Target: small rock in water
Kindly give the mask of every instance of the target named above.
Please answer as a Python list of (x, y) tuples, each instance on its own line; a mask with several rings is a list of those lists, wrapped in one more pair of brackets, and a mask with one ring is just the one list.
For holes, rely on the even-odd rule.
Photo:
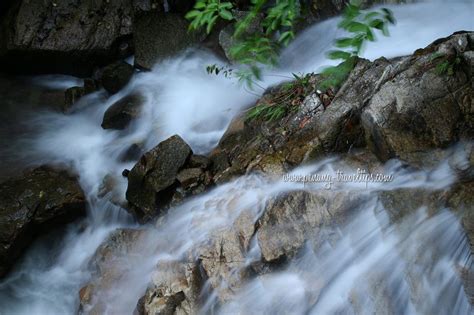
[(125, 62), (122, 61), (109, 65), (105, 67), (102, 74), (101, 79), (102, 84), (105, 90), (111, 94), (114, 94), (118, 92), (127, 85), (132, 77), (134, 72), (134, 68), (129, 64)]
[(138, 116), (140, 111), (140, 108), (144, 100), (140, 94), (135, 93), (126, 96), (113, 104), (108, 108), (104, 115), (103, 121), (101, 126), (105, 129), (114, 129), (121, 130), (126, 128), (132, 120)]

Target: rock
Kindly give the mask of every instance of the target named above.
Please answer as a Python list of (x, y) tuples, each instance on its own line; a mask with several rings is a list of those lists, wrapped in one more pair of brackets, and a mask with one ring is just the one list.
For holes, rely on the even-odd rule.
[(192, 153), (191, 149), (183, 139), (176, 135), (162, 142), (150, 151), (144, 154), (136, 165), (132, 169), (128, 175), (128, 186), (126, 194), (127, 199), (133, 207), (133, 211), (139, 219), (146, 220), (155, 216), (170, 202), (172, 195), (173, 187), (176, 182), (178, 173), (183, 167)]
[(152, 281), (144, 296), (140, 301), (142, 310), (141, 315), (168, 314), (195, 314), (199, 313), (199, 298), (204, 280), (201, 275), (198, 265), (193, 263), (172, 261), (168, 262), (162, 262), (157, 265), (156, 270), (152, 276)]
[(134, 70), (133, 66), (125, 62), (121, 61), (110, 65), (106, 66), (103, 70), (101, 78), (101, 82), (105, 90), (111, 94), (115, 94), (125, 87), (133, 76)]
[[(385, 160), (396, 157), (409, 162), (416, 162), (418, 153), (437, 148), (444, 148), (459, 140), (461, 136), (472, 139), (474, 122), (473, 107), (474, 93), (472, 87), (472, 77), (468, 76), (462, 66), (457, 67), (451, 75), (447, 73), (443, 74), (437, 72), (436, 65), (441, 62), (455, 62), (445, 59), (446, 51), (450, 51), (456, 55), (462, 54), (467, 50), (472, 51), (472, 47), (468, 46), (467, 34), (454, 35), (438, 44), (436, 43), (419, 52), (420, 57), (413, 59), (404, 59), (387, 68), (386, 76), (390, 78), (374, 94), (362, 114), (362, 122), (366, 131), (368, 144), (381, 160)], [(442, 54), (439, 58), (432, 58), (435, 53)], [(462, 47), (457, 43), (466, 43)]]
[(0, 276), (4, 275), (23, 251), (38, 234), (50, 231), (55, 228), (63, 225), (85, 215), (86, 205), (85, 197), (76, 179), (65, 172), (42, 167), (29, 172), (17, 179), (11, 179), (0, 184)]
[[(302, 95), (298, 95), (298, 86), (292, 86), (295, 96), (287, 100), (287, 107), (297, 106), (297, 110), (289, 110), (286, 116), (276, 121), (249, 120), (242, 116), (234, 119), (211, 155), (211, 159), (228, 160), (220, 168), (211, 167), (216, 183), (226, 181), (236, 176), (257, 170), (270, 174), (278, 174), (298, 164), (320, 158), (328, 154), (348, 152), (358, 148), (368, 147), (383, 161), (396, 157), (418, 166), (435, 150), (442, 150), (457, 141), (472, 139), (474, 127), (472, 79), (469, 62), (457, 62), (453, 76), (436, 74), (437, 63), (445, 61), (456, 62), (457, 55), (461, 61), (472, 48), (468, 37), (470, 33), (460, 33), (438, 41), (408, 57), (402, 57), (391, 60), (380, 58), (372, 62), (360, 58), (342, 86), (336, 91), (318, 92), (317, 87), (322, 78), (317, 75), (311, 76)], [(268, 89), (257, 104), (270, 103), (288, 93), (288, 85), (280, 85)], [(436, 51), (451, 52), (438, 60), (432, 57)]]
[(225, 152), (216, 152), (212, 154), (211, 154), (210, 158), (211, 164), (211, 169), (213, 173), (217, 173), (225, 171), (230, 165), (227, 156)]
[(362, 199), (359, 194), (352, 192), (338, 192), (329, 190), (314, 193), (310, 193), (305, 191), (296, 191), (283, 194), (269, 201), (265, 209), (265, 213), (259, 221), (259, 228), (257, 234), (258, 241), (262, 254), (263, 259), (268, 262), (283, 260), (290, 258), (295, 255), (305, 242), (309, 239), (317, 240), (319, 230), (323, 227), (327, 228), (338, 223), (342, 223), (351, 215), (351, 210), (356, 209)]
[(141, 144), (134, 143), (125, 151), (121, 155), (121, 156), (120, 160), (125, 162), (130, 161), (136, 161), (143, 155), (144, 151), (144, 149)]
[(65, 100), (64, 104), (63, 111), (66, 112), (72, 107), (74, 103), (76, 103), (79, 99), (85, 95), (85, 92), (83, 87), (76, 86), (74, 87), (68, 88), (65, 92)]
[(65, 99), (64, 104), (62, 107), (62, 112), (68, 112), (76, 102), (78, 102), (84, 95), (90, 94), (99, 90), (99, 85), (95, 80), (90, 78), (86, 78), (82, 87), (80, 86), (76, 86), (66, 89), (65, 93)]
[(182, 186), (186, 189), (190, 187), (191, 186), (196, 185), (202, 180), (203, 172), (201, 168), (187, 168), (189, 169), (184, 169), (180, 171), (177, 175), (177, 179)]
[(173, 56), (187, 48), (200, 42), (205, 37), (201, 34), (188, 32), (188, 22), (181, 16), (177, 14), (166, 14), (154, 12), (150, 12), (140, 16), (136, 22), (134, 34), (135, 54), (135, 66), (144, 69), (151, 69), (157, 63)]
[(84, 81), (84, 92), (85, 94), (89, 94), (97, 91), (98, 89), (99, 91), (99, 85), (97, 81), (91, 78), (85, 78)]
[(2, 21), (1, 29), (3, 34), (0, 38), (0, 52), (2, 68), (17, 72), (29, 72), (65, 73), (81, 76), (90, 75), (95, 67), (126, 56), (131, 52), (132, 19), (134, 13), (131, 1), (126, 0), (110, 1), (96, 1), (88, 2), (40, 0), (22, 0), (10, 10), (6, 17)]
[(193, 154), (190, 158), (189, 162), (189, 166), (192, 167), (197, 167), (202, 169), (206, 169), (208, 168), (210, 164), (210, 159), (203, 155), (197, 155)]
[(190, 0), (169, 0), (168, 3), (170, 12), (176, 13), (185, 14), (193, 8), (195, 2), (194, 0), (188, 1)]
[[(109, 236), (99, 247), (90, 261), (90, 267), (92, 271), (92, 276), (90, 282), (85, 285), (79, 292), (80, 301), (79, 310), (79, 314), (88, 314), (95, 315), (104, 314), (106, 307), (111, 312), (116, 314), (118, 310), (110, 310), (110, 296), (106, 295), (111, 290), (124, 282), (131, 281), (127, 276), (129, 273), (133, 273), (134, 264), (137, 264), (136, 260), (145, 253), (141, 250), (145, 250), (137, 244), (145, 243), (147, 235), (146, 230), (130, 229), (119, 229), (112, 232)], [(138, 293), (134, 292), (130, 292), (131, 299)], [(130, 257), (136, 257), (136, 259), (130, 259)], [(136, 295), (136, 300), (140, 297)], [(138, 274), (141, 270), (137, 270)]]
[[(216, 230), (209, 236), (209, 241), (196, 250), (201, 262), (201, 267), (213, 291), (217, 296), (220, 302), (225, 302), (230, 300), (235, 292), (242, 286), (245, 280), (250, 278), (252, 272), (246, 265), (245, 255), (250, 248), (250, 242), (255, 233), (256, 229), (252, 215), (248, 212), (242, 212), (236, 219), (233, 225)], [(231, 206), (239, 206), (231, 203)], [(237, 199), (232, 201), (239, 201)]]
[(114, 129), (121, 130), (126, 128), (132, 120), (138, 116), (140, 112), (140, 108), (144, 100), (143, 96), (137, 93), (133, 93), (124, 97), (113, 104), (108, 108), (104, 114), (103, 120), (101, 126), (105, 129)]

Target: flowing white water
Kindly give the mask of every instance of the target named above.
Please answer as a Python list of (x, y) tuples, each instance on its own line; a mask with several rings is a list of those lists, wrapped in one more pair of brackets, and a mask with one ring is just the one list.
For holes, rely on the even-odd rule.
[[(73, 224), (60, 234), (61, 241), (41, 240), (26, 254), (24, 259), (0, 286), (0, 314), (75, 314), (78, 306), (78, 290), (89, 279), (88, 261), (102, 241), (115, 227), (134, 226), (126, 212), (98, 194), (104, 175), (116, 177), (115, 195), (123, 199), (127, 181), (120, 176), (123, 169), (131, 167), (135, 162), (123, 162), (120, 158), (132, 144), (141, 143), (147, 150), (172, 134), (180, 134), (196, 152), (206, 152), (216, 145), (233, 116), (259, 97), (241, 89), (233, 80), (206, 74), (205, 65), (220, 62), (211, 55), (192, 51), (156, 66), (153, 72), (138, 74), (126, 89), (106, 100), (100, 92), (84, 98), (69, 115), (51, 112), (35, 113), (27, 123), (36, 133), (19, 144), (18, 151), (30, 158), (32, 164), (59, 163), (68, 165), (79, 174), (81, 184), (89, 200), (89, 216), (85, 221)], [(407, 306), (398, 313), (414, 314), (409, 276), (424, 277), (420, 294), (426, 294), (427, 308), (432, 308), (451, 284), (457, 293), (446, 302), (452, 309), (456, 307), (459, 314), (465, 314), (467, 305), (453, 265), (467, 266), (461, 254), (452, 252), (453, 244), (463, 238), (455, 217), (446, 212), (428, 219), (421, 210), (416, 219), (419, 224), (411, 226), (406, 235), (380, 223), (381, 218), (373, 216), (372, 196), (360, 220), (347, 227), (341, 227), (341, 235), (353, 235), (342, 239), (335, 249), (315, 252), (310, 249), (290, 266), (288, 271), (251, 282), (238, 296), (238, 302), (223, 307), (221, 313), (247, 313), (250, 308), (257, 314), (300, 313), (311, 312), (321, 314), (348, 313), (348, 295), (363, 296), (367, 288), (353, 288), (352, 284), (378, 265), (381, 274), (399, 274), (385, 286), (394, 291)], [(271, 195), (292, 188), (280, 183), (266, 183), (261, 178), (245, 177), (234, 183), (219, 188), (171, 212), (168, 219), (172, 228), (164, 228), (156, 233), (174, 241), (159, 245), (161, 252), (175, 258), (207, 238), (212, 229), (231, 224), (235, 217), (226, 206), (209, 207), (207, 202), (219, 197), (224, 204), (239, 194), (242, 207), (260, 204)], [(472, 1), (445, 1), (391, 7), (399, 23), (391, 29), (392, 36), (368, 46), (366, 57), (370, 58), (406, 55), (438, 38), (460, 30), (473, 30)], [(329, 64), (324, 56), (337, 34), (335, 27), (338, 19), (332, 19), (308, 29), (283, 53), (281, 68), (267, 72), (263, 85), (267, 86), (283, 80), (281, 76), (291, 77), (291, 72), (311, 72)], [(103, 130), (100, 126), (104, 112), (114, 101), (133, 91), (140, 91), (146, 99), (141, 116), (125, 131)], [(126, 290), (116, 289), (112, 314), (130, 314), (138, 297), (142, 294), (150, 278), (151, 266), (161, 258), (149, 252), (140, 273), (128, 278)], [(439, 237), (440, 232), (447, 240), (439, 246), (439, 263), (423, 259), (421, 270), (430, 269), (432, 273), (424, 276), (405, 262), (416, 246), (427, 247), (433, 237)], [(301, 275), (320, 272), (337, 261), (342, 265), (326, 275), (331, 280), (320, 295), (319, 302), (313, 305), (307, 297), (310, 278)], [(402, 185), (426, 188), (433, 184), (449, 185), (453, 179), (447, 170), (437, 180), (416, 182), (415, 177)], [(205, 216), (206, 224), (190, 230), (186, 228), (195, 216)], [(366, 228), (372, 232), (367, 238), (360, 230)], [(364, 245), (354, 247), (358, 240), (364, 240)], [(245, 189), (254, 180), (253, 190)], [(392, 264), (380, 266), (388, 258)], [(277, 304), (282, 308), (277, 313), (274, 308)], [(441, 285), (438, 278), (443, 278), (446, 285)], [(368, 252), (359, 258), (358, 251)], [(363, 304), (361, 308), (377, 307)], [(415, 310), (426, 314), (430, 310)], [(360, 299), (361, 304), (370, 302)], [(258, 211), (252, 214), (258, 218)]]

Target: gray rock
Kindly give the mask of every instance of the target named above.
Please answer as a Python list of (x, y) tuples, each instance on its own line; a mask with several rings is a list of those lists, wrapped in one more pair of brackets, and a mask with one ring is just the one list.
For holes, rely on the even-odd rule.
[(198, 43), (205, 37), (199, 33), (188, 32), (188, 22), (182, 16), (175, 14), (165, 14), (157, 12), (150, 12), (140, 16), (135, 23), (134, 39), (135, 49), (135, 66), (144, 69), (151, 69), (156, 63), (173, 56), (189, 47)]
[(38, 234), (49, 231), (72, 221), (86, 214), (86, 203), (84, 194), (76, 179), (65, 172), (41, 167), (30, 172), (17, 179), (11, 179), (0, 184), (0, 276), (4, 275), (23, 251)]
[(105, 90), (111, 94), (115, 94), (125, 87), (133, 76), (134, 70), (133, 66), (125, 62), (121, 61), (107, 66), (103, 70), (101, 78), (101, 82)]
[(143, 248), (138, 245), (146, 240), (147, 235), (145, 230), (131, 229), (117, 229), (101, 244), (94, 254), (89, 264), (92, 271), (92, 277), (90, 281), (79, 290), (79, 314), (104, 314), (107, 306), (109, 306), (110, 298), (107, 293), (122, 281), (128, 281), (124, 276), (134, 267), (135, 261), (129, 257), (142, 257), (143, 253)]
[(440, 62), (455, 62), (444, 57), (433, 59), (433, 54), (437, 52), (448, 58), (451, 53), (459, 54), (471, 48), (467, 46), (467, 34), (459, 34), (451, 37), (437, 46), (433, 45), (421, 52), (421, 56), (415, 59), (404, 59), (387, 69), (387, 75), (390, 79), (383, 83), (373, 96), (362, 114), (362, 120), (366, 133), (369, 145), (381, 160), (397, 157), (409, 162), (416, 160), (417, 153), (436, 148), (444, 148), (457, 141), (462, 134), (466, 137), (473, 136), (469, 126), (473, 126), (473, 105), (474, 93), (472, 87), (472, 77), (467, 76), (461, 67), (455, 68), (453, 74), (441, 74), (436, 71), (436, 64)]
[(131, 52), (130, 42), (132, 31), (132, 23), (133, 13), (132, 2), (128, 0), (106, 1), (77, 1), (71, 0), (61, 1), (23, 0), (18, 5), (18, 9), (9, 11), (0, 28), (4, 33), (0, 38), (0, 53), (5, 68), (17, 71), (32, 71), (68, 73), (78, 75), (89, 75), (95, 66), (123, 57)]
[(139, 219), (147, 220), (159, 214), (162, 209), (164, 209), (171, 200), (174, 185), (179, 171), (185, 164), (192, 153), (191, 149), (181, 137), (175, 135), (160, 143), (153, 149), (142, 156), (140, 160), (132, 169), (128, 175), (128, 186), (126, 194), (127, 199), (132, 206), (132, 210)]
[(189, 162), (189, 166), (192, 167), (198, 167), (202, 169), (206, 169), (209, 167), (210, 163), (210, 162), (209, 158), (203, 155), (197, 155), (193, 154), (190, 158)]
[(82, 97), (86, 94), (83, 87), (76, 86), (74, 87), (68, 88), (65, 92), (65, 100), (64, 104), (63, 111), (66, 112)]
[(196, 185), (201, 181), (203, 176), (203, 172), (201, 168), (188, 168), (180, 171), (177, 175), (177, 179), (182, 186), (182, 187), (186, 189), (190, 187), (191, 186)]
[(104, 114), (103, 120), (101, 126), (105, 129), (117, 129), (119, 130), (124, 129), (128, 126), (131, 121), (139, 115), (141, 106), (144, 101), (142, 95), (137, 93), (133, 93), (124, 97), (116, 102), (110, 106)]
[(270, 201), (266, 206), (265, 212), (259, 223), (260, 226), (257, 233), (258, 240), (264, 261), (270, 262), (290, 258), (296, 254), (306, 240), (316, 238), (321, 228), (344, 222), (349, 216), (352, 210), (356, 209), (359, 203), (362, 198), (359, 194), (347, 192), (323, 191), (315, 193), (310, 193), (303, 191), (296, 191), (283, 194)]

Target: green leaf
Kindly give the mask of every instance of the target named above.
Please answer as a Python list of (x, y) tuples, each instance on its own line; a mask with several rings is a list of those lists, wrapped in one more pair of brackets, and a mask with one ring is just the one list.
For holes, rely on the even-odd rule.
[(192, 19), (202, 14), (200, 13), (202, 12), (195, 10), (191, 10), (193, 11), (189, 11), (185, 16), (186, 19)]
[(376, 17), (380, 15), (380, 13), (375, 11), (374, 12), (370, 12), (365, 15), (364, 18), (367, 21), (371, 20)]
[(349, 23), (348, 23), (346, 27), (344, 28), (348, 31), (353, 33), (362, 32), (366, 32), (366, 31), (368, 28), (365, 24), (353, 21)]
[(335, 43), (335, 46), (341, 48), (346, 48), (352, 46), (353, 46), (353, 38), (339, 38), (341, 39), (337, 39)]
[(231, 12), (227, 10), (224, 9), (219, 12), (219, 16), (224, 19), (227, 20), (232, 20), (234, 18)]
[(395, 19), (393, 15), (393, 12), (390, 10), (386, 8), (385, 8), (380, 9), (385, 13), (385, 19), (391, 23), (391, 24), (395, 24)]
[(207, 34), (209, 34), (212, 30), (213, 27), (217, 20), (218, 16), (216, 15), (215, 17), (214, 15), (208, 23), (206, 30)]
[(351, 57), (351, 53), (345, 51), (337, 50), (333, 50), (328, 53), (328, 58), (333, 60), (342, 59), (347, 59)]
[(194, 8), (197, 9), (202, 9), (206, 8), (206, 2), (204, 1), (199, 1), (195, 4)]
[(369, 25), (370, 27), (375, 28), (380, 30), (384, 30), (383, 29), (385, 25), (385, 22), (383, 20), (379, 19), (375, 19), (371, 21), (370, 20)]

